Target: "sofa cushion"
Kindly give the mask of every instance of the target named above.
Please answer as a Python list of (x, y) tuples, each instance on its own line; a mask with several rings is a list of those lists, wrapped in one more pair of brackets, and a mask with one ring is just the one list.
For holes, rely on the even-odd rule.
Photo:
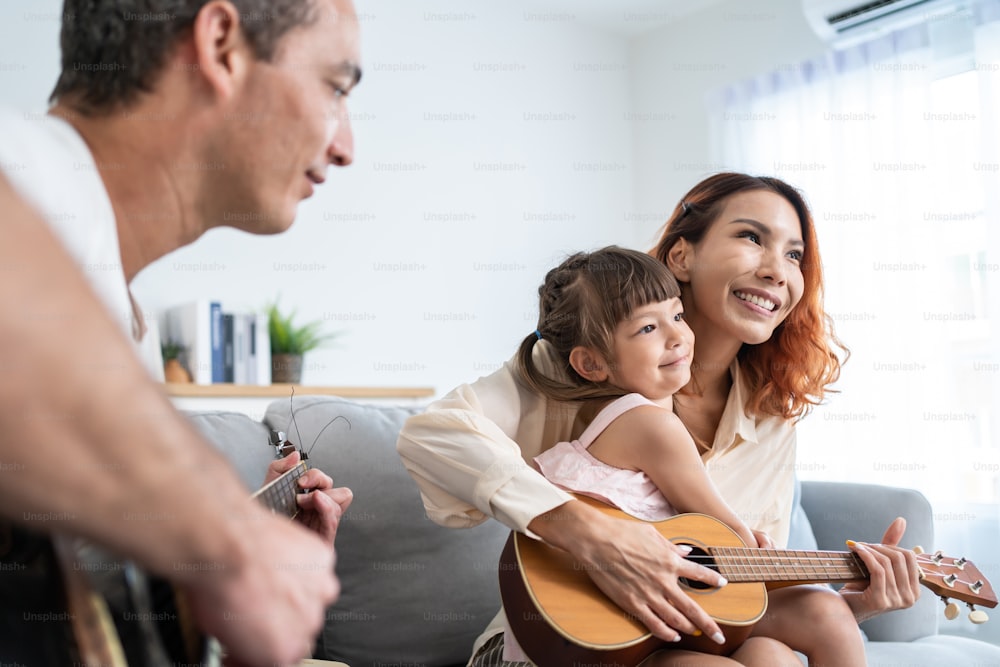
[(269, 443), (269, 431), (266, 426), (241, 413), (221, 411), (208, 411), (206, 412), (184, 412), (185, 415), (204, 437), (216, 447), (231, 462), (250, 491), (255, 491), (262, 486), (268, 465), (274, 458), (274, 450)]
[[(925, 497), (916, 490), (869, 484), (808, 481), (802, 486), (802, 505), (811, 520), (820, 549), (845, 551), (845, 539), (874, 543), (880, 542), (884, 532), (895, 517), (902, 516), (907, 519), (907, 528), (901, 546), (908, 548), (918, 544), (928, 551), (935, 545), (931, 507)], [(873, 642), (894, 640), (909, 641), (937, 634), (941, 605), (931, 593), (923, 592), (917, 603), (910, 608), (882, 614), (863, 623), (861, 627)]]
[(801, 505), (801, 482), (796, 476), (794, 488), (794, 493), (787, 548), (795, 550), (818, 550), (817, 542), (809, 519)]
[(309, 462), (332, 477), (336, 485), (351, 487), (355, 497), (339, 528), (337, 540), (337, 571), (342, 583), (342, 597), (330, 608), (316, 657), (343, 661), (355, 667), (383, 664), (445, 665), (465, 664), (474, 640), (500, 608), (496, 567), (508, 530), (493, 520), (472, 529), (443, 528), (427, 519), (418, 489), (396, 454), (396, 439), (404, 421), (418, 410), (414, 408), (362, 404), (334, 397), (306, 397), (294, 399), (294, 423), (288, 399), (271, 403), (264, 418), (269, 427), (283, 432), (310, 455)]

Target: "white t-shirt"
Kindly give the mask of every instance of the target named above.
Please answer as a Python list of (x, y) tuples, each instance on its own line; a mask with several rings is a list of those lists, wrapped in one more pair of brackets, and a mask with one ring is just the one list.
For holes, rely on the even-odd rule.
[[(0, 170), (17, 191), (38, 210), (75, 260), (114, 319), (135, 343), (136, 352), (156, 378), (162, 379), (162, 366), (151, 361), (159, 356), (158, 350), (145, 350), (140, 340), (143, 320), (134, 307), (127, 285), (121, 259), (115, 215), (98, 167), (87, 145), (73, 127), (63, 120), (46, 114), (16, 112), (0, 108)], [(158, 345), (157, 337), (146, 337), (146, 345)], [(117, 165), (100, 165), (104, 169), (114, 169)]]

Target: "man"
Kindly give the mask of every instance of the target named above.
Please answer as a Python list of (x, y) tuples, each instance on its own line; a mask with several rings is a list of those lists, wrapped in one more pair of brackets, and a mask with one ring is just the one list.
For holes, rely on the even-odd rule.
[[(303, 486), (322, 490), (299, 499), (314, 532), (274, 517), (251, 500), (235, 473), (174, 409), (140, 365), (127, 331), (140, 335), (143, 326), (126, 284), (154, 260), (196, 239), (208, 229), (228, 223), (255, 234), (279, 233), (292, 224), (297, 204), (324, 181), (328, 164), (349, 165), (354, 150), (344, 99), (360, 78), (357, 21), (350, 0), (129, 0), (66, 0), (62, 33), (63, 65), (48, 118), (39, 121), (0, 115), (0, 423), (0, 515), (38, 532), (83, 536), (173, 582), (184, 594), (202, 631), (219, 638), (233, 659), (249, 664), (286, 664), (306, 657), (329, 604), (338, 596), (332, 545), (338, 520), (351, 496), (318, 470), (308, 473)], [(279, 462), (269, 472), (271, 478), (289, 466)]]

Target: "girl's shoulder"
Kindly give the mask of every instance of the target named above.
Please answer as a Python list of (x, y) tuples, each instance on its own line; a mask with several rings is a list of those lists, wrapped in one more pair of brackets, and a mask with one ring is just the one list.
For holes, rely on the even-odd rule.
[(695, 447), (681, 420), (670, 410), (647, 401), (621, 413), (586, 445), (593, 455), (600, 460), (623, 469), (642, 470), (644, 461), (648, 461), (652, 458), (674, 452), (676, 447)]
[(622, 397), (609, 404), (597, 417), (606, 419), (606, 426), (603, 430), (609, 430), (613, 427), (616, 432), (627, 431), (632, 435), (639, 436), (653, 435), (684, 428), (683, 424), (674, 412), (658, 405), (638, 394), (632, 394)]

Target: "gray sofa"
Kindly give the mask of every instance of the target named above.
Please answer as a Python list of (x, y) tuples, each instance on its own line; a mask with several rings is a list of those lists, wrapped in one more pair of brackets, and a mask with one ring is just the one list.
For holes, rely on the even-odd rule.
[[(285, 431), (291, 440), (310, 452), (310, 463), (331, 475), (337, 485), (351, 486), (356, 499), (342, 522), (337, 541), (338, 571), (344, 588), (340, 600), (328, 610), (326, 626), (319, 640), (316, 657), (343, 661), (354, 667), (465, 665), (473, 640), (498, 610), (497, 559), (509, 531), (494, 520), (469, 530), (445, 529), (426, 519), (418, 490), (398, 459), (395, 440), (404, 421), (419, 408), (363, 404), (338, 398), (305, 396), (295, 398), (295, 421), (288, 400), (277, 401), (268, 408), (262, 424), (238, 413), (216, 412), (188, 413), (199, 430), (231, 460), (250, 489), (259, 487), (273, 452), (267, 445), (269, 428)], [(906, 541), (929, 550), (934, 546), (931, 509), (918, 492), (881, 486), (831, 483), (804, 483), (793, 524), (792, 548), (844, 550), (844, 538), (874, 542), (895, 515), (905, 515), (910, 523)], [(942, 604), (926, 590), (917, 606), (909, 610), (887, 614), (864, 624), (870, 666), (885, 667), (903, 665), (1000, 665), (1000, 646), (937, 632)]]

